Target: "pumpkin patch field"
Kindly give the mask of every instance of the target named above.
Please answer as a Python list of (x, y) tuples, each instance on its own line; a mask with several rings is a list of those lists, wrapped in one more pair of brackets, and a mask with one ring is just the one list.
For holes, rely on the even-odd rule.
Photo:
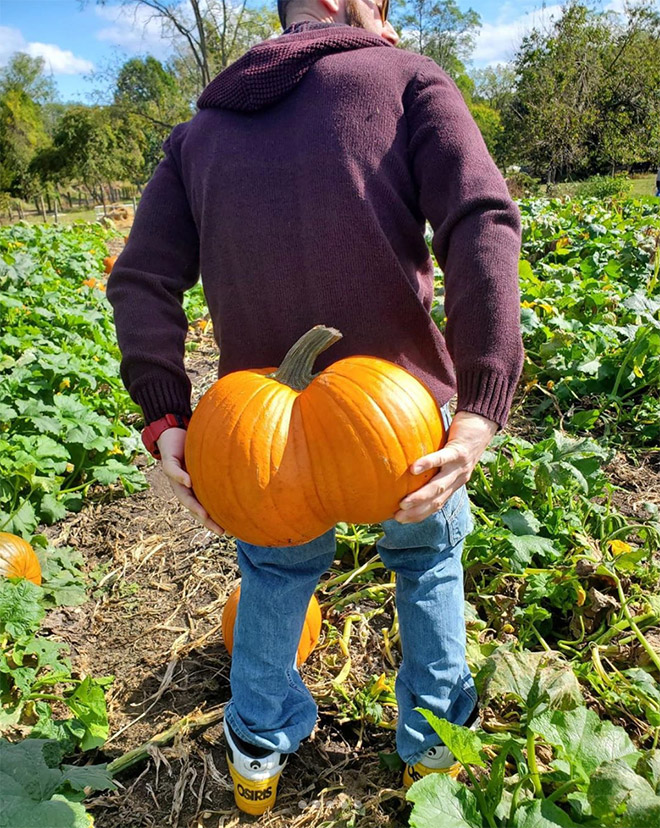
[[(235, 810), (221, 733), (223, 709), (229, 695), (230, 656), (223, 642), (223, 609), (240, 583), (233, 538), (209, 534), (177, 503), (160, 468), (141, 450), (141, 414), (122, 387), (111, 309), (105, 295), (107, 261), (121, 252), (122, 237), (93, 223), (65, 227), (16, 225), (0, 229), (0, 792), (0, 828), (225, 828), (246, 824), (283, 828), (553, 828), (650, 828), (660, 825), (660, 216), (657, 199), (522, 200), (521, 317), (527, 355), (508, 427), (495, 437), (468, 485), (475, 524), (464, 548), (468, 655), (481, 700), (481, 728), (476, 732), (434, 719), (431, 723), (462, 765), (460, 776), (429, 775), (404, 792), (393, 732), (396, 720), (394, 681), (400, 656), (394, 580), (375, 554), (379, 524), (337, 524), (337, 559), (317, 589), (299, 667), (319, 706), (319, 727), (286, 768), (276, 808), (256, 821)], [(199, 284), (184, 297), (190, 328), (185, 357), (195, 405), (216, 379), (217, 349)], [(441, 328), (445, 321), (440, 270), (432, 315)], [(228, 641), (233, 615), (232, 604), (224, 619)]]

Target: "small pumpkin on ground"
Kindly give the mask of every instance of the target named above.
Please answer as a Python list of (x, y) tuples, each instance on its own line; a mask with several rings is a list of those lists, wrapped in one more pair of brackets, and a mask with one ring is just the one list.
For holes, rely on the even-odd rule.
[(42, 579), (41, 566), (32, 546), (20, 537), (10, 533), (0, 532), (0, 575), (7, 578), (22, 577), (40, 586)]
[(109, 275), (111, 273), (116, 261), (118, 257), (116, 256), (108, 256), (103, 259), (104, 273)]
[[(308, 606), (307, 613), (297, 652), (297, 662), (298, 666), (304, 663), (314, 649), (319, 639), (322, 623), (320, 606), (315, 596), (312, 597)], [(231, 656), (233, 650), (234, 631), (240, 594), (240, 586), (238, 586), (227, 599), (222, 616), (222, 634), (225, 647)]]
[(240, 539), (259, 546), (284, 546), (301, 544), (319, 536), (340, 521), (356, 523), (378, 523), (393, 516), (401, 499), (427, 482), (436, 472), (412, 475), (408, 467), (420, 457), (437, 450), (445, 440), (444, 428), (437, 404), (424, 384), (398, 365), (369, 355), (342, 358), (314, 376), (311, 369), (318, 355), (342, 337), (336, 329), (318, 325), (301, 337), (286, 355), (280, 367), (237, 371), (218, 379), (199, 402), (191, 418), (185, 444), (185, 461), (196, 496), (215, 522)]

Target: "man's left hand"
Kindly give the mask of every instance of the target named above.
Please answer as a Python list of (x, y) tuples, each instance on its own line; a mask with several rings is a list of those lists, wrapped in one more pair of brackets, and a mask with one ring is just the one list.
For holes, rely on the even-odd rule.
[(440, 509), (452, 494), (469, 480), (476, 465), (498, 428), (497, 424), (480, 415), (463, 411), (456, 413), (451, 423), (447, 441), (442, 449), (427, 455), (415, 461), (410, 468), (411, 473), (419, 474), (434, 468), (440, 469), (438, 473), (427, 483), (416, 491), (406, 496), (399, 504), (400, 508), (392, 517), (401, 523), (410, 523), (422, 521)]

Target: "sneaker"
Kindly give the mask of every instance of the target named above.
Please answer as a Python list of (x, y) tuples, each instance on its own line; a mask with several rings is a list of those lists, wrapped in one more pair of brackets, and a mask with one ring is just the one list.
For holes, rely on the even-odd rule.
[(287, 760), (287, 755), (250, 745), (238, 737), (225, 721), (224, 728), (227, 761), (234, 786), (235, 803), (240, 810), (251, 815), (261, 815), (275, 804), (279, 779)]
[[(433, 773), (443, 773), (455, 778), (460, 774), (461, 766), (449, 749), (442, 742), (440, 745), (429, 748), (415, 765), (406, 764), (403, 774), (403, 785), (407, 790), (413, 783), (426, 776)], [(464, 725), (474, 731), (478, 729), (480, 721), (479, 716), (479, 709), (477, 704)]]

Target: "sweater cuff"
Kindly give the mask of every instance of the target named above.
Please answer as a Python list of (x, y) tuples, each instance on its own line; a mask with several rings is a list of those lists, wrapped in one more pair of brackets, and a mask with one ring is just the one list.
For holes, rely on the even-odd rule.
[(131, 395), (136, 403), (141, 407), (146, 425), (163, 417), (169, 413), (191, 417), (190, 384), (168, 380), (154, 379), (150, 382), (146, 383), (134, 391)]
[(458, 371), (456, 376), (457, 382), (457, 411), (462, 410), (478, 414), (498, 424), (500, 430), (504, 427), (507, 421), (518, 380), (499, 373), (485, 370), (475, 370), (471, 371)]

